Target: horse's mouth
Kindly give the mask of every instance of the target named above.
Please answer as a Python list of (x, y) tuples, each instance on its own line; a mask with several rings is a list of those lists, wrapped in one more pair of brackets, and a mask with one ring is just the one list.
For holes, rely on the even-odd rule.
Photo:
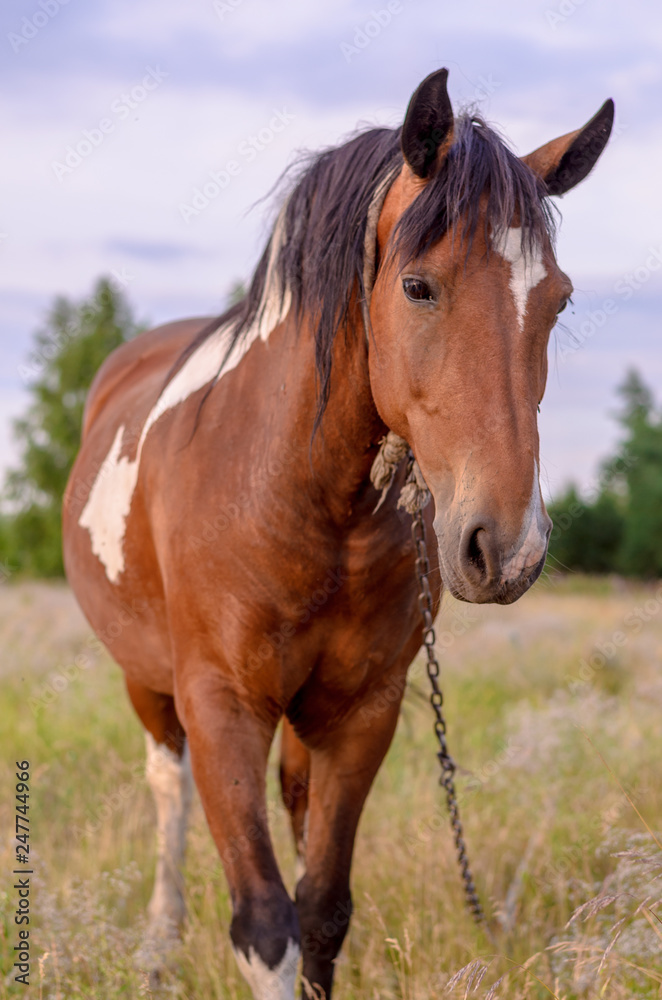
[(533, 567), (529, 568), (516, 579), (506, 581), (500, 580), (482, 587), (460, 580), (455, 576), (445, 576), (442, 567), (442, 578), (445, 587), (454, 598), (467, 603), (480, 604), (491, 603), (501, 605), (508, 605), (516, 602), (538, 579), (544, 567), (547, 553), (545, 553)]

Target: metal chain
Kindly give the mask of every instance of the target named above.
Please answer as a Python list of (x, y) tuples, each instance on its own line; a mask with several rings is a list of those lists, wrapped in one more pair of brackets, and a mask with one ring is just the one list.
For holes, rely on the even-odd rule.
[[(429, 699), (435, 714), (434, 728), (439, 745), (437, 755), (441, 768), (440, 784), (445, 788), (446, 798), (461, 876), (464, 884), (465, 899), (476, 923), (483, 926), (489, 934), (487, 922), (474, 882), (465, 844), (463, 828), (460, 817), (454, 778), (456, 765), (448, 749), (446, 737), (446, 724), (443, 712), (443, 696), (439, 683), (440, 667), (435, 650), (435, 640), (433, 601), (429, 580), (430, 566), (427, 552), (426, 533), (423, 511), (421, 507), (412, 513), (412, 536), (416, 552), (416, 572), (419, 585), (418, 603), (423, 619), (423, 643), (426, 653), (426, 667), (432, 691)], [(407, 483), (412, 479), (414, 459), (410, 452), (407, 473)]]

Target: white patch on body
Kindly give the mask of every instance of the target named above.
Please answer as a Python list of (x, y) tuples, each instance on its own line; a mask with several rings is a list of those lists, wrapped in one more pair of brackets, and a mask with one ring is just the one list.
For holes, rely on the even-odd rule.
[(142, 450), (149, 431), (162, 415), (178, 405), (215, 378), (220, 379), (238, 365), (253, 343), (258, 338), (266, 343), (270, 334), (286, 317), (291, 305), (291, 292), (287, 287), (281, 296), (276, 273), (277, 258), (284, 239), (285, 205), (274, 228), (263, 293), (254, 322), (236, 343), (225, 361), (233, 323), (222, 325), (196, 349), (164, 389), (148, 416), (142, 430), (134, 459), (119, 457), (122, 449), (125, 425), (119, 427), (109, 451), (99, 471), (79, 520), (79, 524), (90, 532), (92, 551), (104, 565), (108, 579), (115, 584), (125, 568), (124, 550), (123, 546), (127, 520), (137, 482)]
[(512, 582), (520, 578), (525, 571), (533, 569), (540, 562), (545, 550), (547, 537), (540, 490), (538, 464), (535, 460), (532, 493), (524, 515), (520, 536), (516, 545), (514, 554), (503, 567), (501, 580), (503, 584)]
[(547, 273), (542, 261), (542, 250), (537, 244), (531, 253), (523, 253), (520, 227), (512, 227), (505, 230), (493, 239), (493, 245), (495, 249), (511, 266), (510, 286), (513, 296), (517, 313), (519, 328), (523, 329), (529, 293), (536, 285), (546, 277)]
[(298, 944), (290, 939), (283, 957), (280, 962), (274, 969), (270, 969), (262, 960), (254, 949), (250, 946), (248, 959), (241, 949), (233, 949), (240, 970), (251, 989), (255, 1000), (295, 1000), (294, 988), (300, 953)]
[(125, 426), (121, 425), (118, 429), (110, 449), (99, 471), (79, 520), (79, 524), (90, 531), (92, 550), (105, 566), (108, 578), (114, 582), (124, 567), (122, 546), (116, 541), (123, 538), (126, 519), (128, 515), (138, 472), (138, 460), (132, 462), (125, 457), (119, 458), (122, 447)]
[(181, 759), (164, 744), (157, 744), (150, 733), (146, 733), (146, 775), (155, 800), (157, 816), (157, 858), (154, 889), (148, 908), (149, 920), (148, 936), (153, 937), (172, 937), (176, 935), (185, 915), (181, 870), (185, 852), (187, 823), (193, 789), (189, 749), (186, 743)]

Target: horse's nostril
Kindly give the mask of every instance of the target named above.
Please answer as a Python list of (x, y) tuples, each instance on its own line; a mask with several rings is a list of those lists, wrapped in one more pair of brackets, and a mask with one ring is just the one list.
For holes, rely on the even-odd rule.
[(469, 563), (473, 565), (483, 579), (486, 574), (486, 565), (484, 553), (480, 543), (480, 535), (484, 532), (484, 528), (476, 528), (470, 536), (467, 551), (467, 556)]
[(477, 587), (483, 588), (495, 582), (499, 574), (499, 557), (494, 538), (494, 529), (486, 524), (485, 519), (481, 518), (476, 528), (475, 523), (467, 525), (463, 534), (460, 555), (462, 571), (468, 582)]

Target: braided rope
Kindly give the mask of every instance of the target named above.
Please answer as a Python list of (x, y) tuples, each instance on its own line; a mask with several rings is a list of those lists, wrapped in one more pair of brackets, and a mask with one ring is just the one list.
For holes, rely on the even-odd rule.
[[(380, 448), (371, 468), (370, 477), (372, 484), (381, 494), (375, 512), (380, 508), (388, 493), (395, 477), (396, 470), (400, 464), (409, 454), (409, 446), (405, 440), (397, 435), (392, 430), (380, 441)], [(431, 497), (418, 463), (414, 460), (411, 473), (401, 491), (397, 506), (404, 509), (412, 516), (426, 506)]]

